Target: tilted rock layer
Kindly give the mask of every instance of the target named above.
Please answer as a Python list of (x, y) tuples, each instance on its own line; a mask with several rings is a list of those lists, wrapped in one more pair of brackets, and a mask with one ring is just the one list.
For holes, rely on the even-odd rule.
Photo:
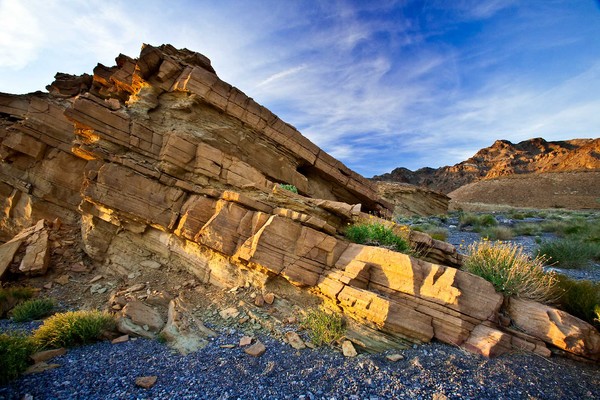
[[(504, 298), (485, 280), (447, 265), (460, 265), (461, 260), (454, 247), (417, 232), (408, 233), (392, 224), (424, 257), (420, 259), (381, 248), (351, 244), (340, 233), (349, 223), (377, 218), (362, 211), (388, 215), (391, 205), (378, 197), (374, 185), (326, 154), (290, 126), (238, 90), (219, 79), (205, 56), (167, 46), (144, 46), (138, 60), (120, 55), (116, 67), (97, 66), (93, 76), (72, 77), (61, 74), (49, 88), (50, 94), (0, 95), (2, 154), (0, 191), (4, 202), (3, 227), (7, 235), (42, 218), (58, 218), (80, 225), (86, 254), (116, 274), (124, 274), (152, 262), (188, 270), (203, 282), (229, 287), (251, 284), (263, 287), (269, 280), (281, 279), (331, 303), (366, 329), (394, 338), (426, 342), (435, 338), (490, 356), (518, 347), (548, 355), (543, 340), (558, 346), (568, 341), (548, 337), (549, 332), (561, 332), (553, 317), (523, 333), (497, 325)], [(584, 327), (571, 332), (586, 332), (584, 345), (566, 349), (582, 356), (596, 359), (600, 352), (595, 330)], [(146, 309), (139, 303), (137, 311), (123, 312), (131, 320)], [(281, 188), (277, 183), (294, 184), (300, 195)], [(366, 343), (358, 334), (350, 337), (358, 346)], [(14, 248), (0, 249), (0, 254), (11, 254)]]

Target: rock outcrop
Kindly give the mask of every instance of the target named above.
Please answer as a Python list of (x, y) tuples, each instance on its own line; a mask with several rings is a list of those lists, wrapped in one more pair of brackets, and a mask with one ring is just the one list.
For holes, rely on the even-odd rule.
[(426, 216), (447, 214), (448, 210), (450, 198), (440, 192), (417, 186), (408, 184), (378, 181), (376, 183), (378, 192), (381, 197), (394, 205), (394, 215), (413, 216)]
[[(452, 267), (462, 263), (454, 247), (398, 226), (392, 227), (422, 253), (423, 259), (381, 248), (349, 243), (341, 234), (347, 225), (367, 219), (394, 225), (375, 216), (389, 213), (392, 205), (379, 197), (373, 184), (345, 167), (242, 92), (219, 79), (205, 56), (167, 46), (144, 46), (138, 59), (119, 55), (116, 67), (97, 66), (92, 77), (61, 76), (48, 88), (51, 94), (0, 95), (2, 156), (0, 192), (4, 194), (3, 228), (7, 234), (35, 222), (35, 218), (61, 218), (67, 223), (80, 224), (84, 251), (109, 273), (126, 276), (133, 270), (156, 271), (162, 265), (191, 272), (199, 281), (224, 287), (263, 286), (276, 279), (303, 289), (307, 296), (317, 296), (340, 310), (361, 328), (347, 337), (360, 347), (369, 341), (356, 332), (369, 332), (421, 343), (436, 339), (491, 356), (515, 348), (524, 348), (547, 356), (547, 348), (534, 333), (515, 332), (498, 324), (498, 313), (505, 300), (488, 281)], [(136, 300), (121, 302), (115, 292), (113, 309), (120, 309), (125, 333), (154, 335), (161, 330), (186, 350), (203, 344), (185, 339), (192, 326), (179, 320), (186, 307), (177, 300), (171, 301), (167, 324), (150, 306)], [(277, 183), (296, 185), (299, 195), (285, 189)], [(593, 346), (585, 355), (592, 359), (598, 355)]]
[(375, 180), (406, 183), (429, 188), (447, 194), (465, 185), (482, 180), (525, 174), (592, 171), (600, 171), (600, 139), (576, 139), (564, 141), (546, 141), (541, 138), (536, 138), (514, 144), (506, 140), (498, 140), (491, 146), (480, 150), (472, 157), (453, 166), (442, 167), (437, 169), (423, 168), (416, 171), (411, 171), (405, 168), (398, 168), (389, 173), (374, 177)]

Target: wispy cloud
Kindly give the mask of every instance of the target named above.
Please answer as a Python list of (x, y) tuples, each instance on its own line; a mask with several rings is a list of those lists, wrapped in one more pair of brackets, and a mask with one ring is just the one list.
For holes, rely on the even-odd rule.
[(1, 29), (0, 42), (0, 67), (6, 67), (16, 69), (21, 69), (36, 58), (37, 52), (42, 45), (44, 37), (41, 32), (39, 20), (28, 8), (24, 3), (16, 0), (3, 0), (0, 4), (0, 25)]
[(305, 69), (307, 65), (301, 65), (296, 67), (290, 68), (285, 70), (274, 74), (270, 76), (264, 80), (258, 83), (256, 86), (257, 87), (268, 85), (276, 81), (281, 80), (281, 79), (297, 73)]

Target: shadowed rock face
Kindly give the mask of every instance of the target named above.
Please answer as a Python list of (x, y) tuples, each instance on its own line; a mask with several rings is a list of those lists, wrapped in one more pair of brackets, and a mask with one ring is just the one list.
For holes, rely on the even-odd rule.
[(375, 180), (407, 183), (426, 187), (447, 194), (463, 186), (477, 181), (523, 174), (531, 174), (555, 172), (567, 172), (600, 170), (600, 139), (577, 139), (565, 141), (546, 141), (540, 137), (514, 144), (506, 140), (498, 140), (491, 146), (480, 150), (472, 157), (467, 160), (452, 166), (441, 167), (437, 169), (423, 168), (416, 171), (411, 171), (405, 168), (398, 168), (389, 173), (374, 177)]
[(408, 184), (396, 183), (380, 181), (376, 183), (379, 194), (386, 200), (395, 205), (394, 214), (398, 215), (411, 216), (417, 215), (420, 216), (440, 215), (448, 213), (449, 202), (450, 198), (444, 194), (428, 189)]
[[(144, 46), (138, 60), (119, 55), (116, 67), (97, 66), (93, 78), (62, 76), (48, 88), (51, 94), (0, 95), (2, 154), (0, 191), (4, 203), (3, 228), (7, 234), (38, 219), (59, 217), (68, 223), (80, 224), (85, 253), (110, 272), (121, 275), (152, 262), (187, 270), (203, 282), (228, 287), (250, 284), (261, 286), (275, 279), (306, 289), (306, 296), (317, 296), (335, 306), (364, 328), (350, 335), (355, 344), (373, 348), (368, 337), (359, 332), (374, 332), (387, 338), (416, 341), (442, 340), (489, 356), (517, 347), (549, 355), (541, 339), (556, 345), (565, 342), (548, 338), (549, 327), (540, 335), (533, 326), (525, 334), (498, 325), (498, 313), (505, 300), (486, 280), (445, 265), (460, 265), (461, 258), (453, 247), (418, 233), (391, 226), (424, 252), (429, 262), (382, 248), (351, 244), (340, 234), (349, 223), (371, 219), (390, 224), (360, 210), (387, 214), (390, 205), (378, 197), (372, 184), (317, 148), (294, 129), (236, 89), (218, 79), (206, 56), (166, 45), (160, 47)], [(0, 246), (0, 265), (12, 268), (20, 246), (34, 246), (35, 251), (49, 244), (34, 239)], [(600, 353), (598, 341), (582, 338), (587, 344), (566, 349), (593, 359)], [(295, 185), (301, 194), (295, 194), (276, 185), (281, 182)], [(575, 332), (598, 333), (585, 327)]]

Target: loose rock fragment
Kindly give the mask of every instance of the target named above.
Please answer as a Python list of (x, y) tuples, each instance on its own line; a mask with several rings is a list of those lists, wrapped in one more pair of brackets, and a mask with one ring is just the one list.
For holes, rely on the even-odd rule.
[(347, 357), (353, 357), (357, 356), (357, 353), (351, 341), (347, 340), (346, 340), (342, 342), (342, 351), (344, 356)]
[(253, 345), (245, 348), (244, 351), (248, 354), (255, 357), (258, 357), (265, 353), (266, 349), (266, 347), (259, 341), (258, 341)]
[(142, 376), (144, 377), (140, 377), (136, 378), (135, 384), (140, 387), (147, 389), (148, 389), (154, 386), (157, 380), (157, 376)]

